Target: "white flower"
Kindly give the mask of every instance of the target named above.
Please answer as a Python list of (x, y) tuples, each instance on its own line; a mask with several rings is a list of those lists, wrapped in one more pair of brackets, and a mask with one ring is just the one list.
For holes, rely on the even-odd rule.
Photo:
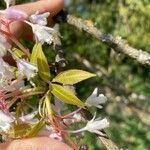
[(0, 59), (0, 76), (1, 78), (0, 79), (5, 77), (6, 79), (11, 80), (13, 79), (14, 75), (12, 69), (12, 67), (8, 64), (1, 58)]
[(38, 122), (38, 119), (34, 118), (38, 113), (38, 111), (35, 111), (31, 113), (24, 116), (19, 117), (19, 118), (22, 122), (34, 124), (34, 123)]
[(18, 78), (19, 79), (14, 80), (15, 78), (14, 72), (13, 71), (13, 67), (12, 67), (8, 64), (1, 58), (0, 59), (0, 91), (3, 92), (8, 92), (16, 90), (21, 88), (24, 87), (24, 82), (23, 80)]
[(4, 0), (6, 4), (6, 7), (9, 8), (10, 4), (14, 4), (15, 2), (15, 0)]
[(5, 62), (4, 61), (1, 57), (0, 59), (0, 91), (12, 91), (13, 90), (10, 86), (12, 79), (14, 79), (14, 74), (11, 66)]
[(32, 27), (33, 31), (34, 34), (36, 39), (43, 44), (45, 41), (47, 44), (51, 44), (53, 40), (53, 34), (52, 36), (53, 29), (45, 26), (35, 25)]
[(7, 50), (11, 48), (11, 46), (8, 42), (5, 36), (6, 35), (4, 35), (0, 33), (0, 57), (2, 57), (6, 54)]
[(3, 14), (5, 17), (5, 18), (10, 20), (11, 21), (19, 21), (27, 19), (28, 15), (26, 14), (27, 13), (21, 10), (19, 10), (11, 7), (9, 8), (5, 10), (4, 10)]
[(24, 82), (23, 80), (17, 80), (19, 79), (12, 81), (13, 82), (9, 81), (11, 82), (5, 81), (3, 81), (2, 85), (1, 83), (2, 87), (0, 87), (0, 90), (4, 92), (11, 92), (22, 88), (25, 87)]
[(63, 119), (63, 121), (66, 125), (70, 125), (76, 123), (78, 123), (82, 121), (86, 121), (85, 120), (80, 113), (75, 113), (72, 117), (65, 119)]
[[(22, 78), (18, 78), (18, 79), (12, 81), (10, 85), (10, 88), (15, 90), (24, 88), (25, 87), (24, 80)], [(11, 91), (13, 91), (12, 89)]]
[(105, 103), (107, 100), (107, 99), (103, 94), (99, 94), (98, 96), (98, 88), (95, 88), (92, 94), (87, 98), (86, 102), (87, 106), (94, 106), (98, 108), (102, 108), (101, 104)]
[(59, 100), (58, 98), (54, 97), (54, 105), (52, 105), (54, 110), (56, 111), (54, 112), (57, 112), (60, 116), (62, 111), (63, 111), (64, 107), (64, 103)]
[(43, 13), (44, 14), (39, 14), (38, 10), (37, 12), (29, 17), (30, 22), (34, 23), (32, 24), (37, 24), (43, 26), (47, 25), (47, 19), (50, 14), (49, 12)]
[(6, 113), (1, 110), (0, 111), (0, 131), (4, 131), (5, 132), (10, 129), (10, 128), (12, 124), (15, 120), (13, 116), (12, 116), (8, 113)]
[(86, 126), (78, 130), (72, 132), (74, 133), (83, 132), (84, 131), (88, 131), (92, 133), (96, 133), (97, 134), (102, 135), (102, 133), (103, 132), (99, 131), (105, 128), (109, 127), (109, 123), (107, 119), (105, 118), (101, 120), (100, 118), (95, 119), (96, 115), (97, 114), (95, 114), (92, 120), (89, 121)]
[(35, 76), (36, 72), (37, 74), (38, 69), (35, 65), (28, 62), (22, 59), (16, 59), (17, 64), (18, 68), (18, 70), (20, 73), (21, 74), (25, 75), (26, 76), (28, 80), (32, 77)]
[(54, 29), (53, 29), (49, 27), (44, 26), (37, 24), (33, 24), (27, 21), (23, 21), (25, 22), (31, 26), (36, 40), (39, 42), (41, 42), (43, 44), (45, 41), (47, 44), (51, 44), (53, 40), (53, 35)]

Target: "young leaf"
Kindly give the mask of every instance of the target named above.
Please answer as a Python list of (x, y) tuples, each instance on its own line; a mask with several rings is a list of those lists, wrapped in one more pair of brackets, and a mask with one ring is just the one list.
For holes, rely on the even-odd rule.
[(50, 118), (53, 114), (53, 112), (51, 104), (51, 94), (49, 90), (46, 94), (45, 99), (45, 103), (47, 110), (48, 115)]
[(44, 127), (45, 123), (42, 119), (41, 121), (40, 121), (32, 127), (32, 129), (27, 133), (27, 137), (34, 137), (39, 133), (40, 129)]
[(26, 55), (20, 50), (16, 48), (13, 48), (12, 51), (14, 55), (18, 58), (21, 58)]
[(10, 138), (22, 138), (26, 136), (27, 134), (31, 129), (31, 125), (29, 124), (24, 123), (22, 124), (17, 124), (13, 126), (13, 127), (9, 129), (8, 133)]
[(41, 44), (39, 43), (37, 44), (35, 44), (32, 50), (32, 53), (30, 58), (30, 62), (37, 65), (37, 57), (39, 52), (41, 48)]
[(51, 78), (49, 67), (47, 61), (44, 60), (47, 60), (42, 58), (42, 57), (40, 58), (38, 58), (37, 61), (38, 69), (38, 73), (41, 78), (42, 79), (46, 82), (49, 82)]
[(84, 107), (85, 105), (82, 101), (77, 98), (72, 92), (59, 85), (55, 84), (52, 84), (52, 91), (51, 91), (54, 96), (57, 97), (57, 98), (65, 103), (75, 105), (79, 107)]
[(37, 43), (39, 44), (36, 44), (33, 48), (32, 54), (30, 60), (32, 63), (37, 64), (38, 68), (38, 72), (40, 77), (45, 81), (47, 82), (50, 81), (51, 77), (49, 67), (46, 56), (45, 56), (43, 52), (41, 43)]
[(72, 85), (84, 80), (95, 76), (97, 75), (81, 70), (76, 69), (72, 69), (67, 71), (62, 72), (55, 77), (52, 81), (54, 82), (58, 82), (61, 83), (65, 85), (66, 84)]

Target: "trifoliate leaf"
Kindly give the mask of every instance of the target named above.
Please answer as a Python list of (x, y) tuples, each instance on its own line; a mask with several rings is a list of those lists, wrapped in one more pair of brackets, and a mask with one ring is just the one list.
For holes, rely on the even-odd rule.
[(82, 101), (77, 98), (72, 92), (59, 85), (55, 84), (50, 85), (52, 86), (52, 91), (51, 91), (53, 95), (63, 102), (69, 104), (75, 105), (79, 107), (84, 107), (85, 105)]
[(72, 85), (84, 80), (92, 77), (96, 76), (96, 75), (85, 71), (76, 69), (71, 69), (73, 70), (69, 70), (62, 72), (55, 77), (52, 81), (54, 82), (58, 82), (61, 83), (65, 85), (66, 84)]

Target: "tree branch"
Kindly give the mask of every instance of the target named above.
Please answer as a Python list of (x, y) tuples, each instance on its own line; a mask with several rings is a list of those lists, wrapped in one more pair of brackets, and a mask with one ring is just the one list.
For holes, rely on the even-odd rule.
[(54, 30), (55, 29), (57, 33), (56, 32), (53, 36), (54, 39), (53, 44), (53, 50), (55, 51), (56, 55), (55, 60), (61, 67), (65, 67), (67, 62), (64, 56), (64, 52), (63, 47), (61, 43), (60, 36), (59, 28), (59, 24), (55, 24), (54, 26)]
[(115, 37), (114, 36), (110, 34), (106, 34), (102, 32), (101, 31), (101, 30), (97, 28), (91, 23), (90, 23), (87, 21), (80, 18), (78, 18), (63, 11), (61, 11), (55, 18), (56, 21), (59, 22), (66, 22), (71, 25), (75, 26), (75, 27), (88, 33), (95, 37), (99, 40), (101, 41), (112, 48), (116, 51), (120, 53), (122, 53), (144, 65), (146, 65), (150, 66), (150, 54), (147, 52), (140, 50), (134, 48), (127, 44), (128, 43), (119, 36)]

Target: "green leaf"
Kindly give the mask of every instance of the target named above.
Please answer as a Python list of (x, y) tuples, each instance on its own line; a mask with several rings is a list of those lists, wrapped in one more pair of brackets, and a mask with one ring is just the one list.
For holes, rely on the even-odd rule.
[(47, 110), (48, 115), (50, 118), (53, 114), (53, 112), (51, 102), (51, 97), (52, 97), (50, 92), (49, 90), (46, 94), (45, 99), (45, 103)]
[(72, 92), (61, 86), (56, 84), (52, 84), (51, 87), (52, 85), (52, 91), (51, 91), (53, 95), (63, 102), (69, 104), (75, 105), (79, 107), (84, 107), (85, 105), (82, 101), (77, 98)]
[(25, 56), (24, 52), (23, 52), (20, 50), (16, 48), (13, 48), (12, 51), (14, 55), (18, 58), (23, 58), (21, 57)]
[(62, 72), (55, 77), (52, 81), (54, 82), (58, 82), (64, 84), (64, 85), (67, 84), (72, 85), (84, 80), (95, 76), (97, 75), (81, 70), (73, 69), (70, 70)]
[(42, 58), (38, 58), (37, 60), (38, 68), (38, 73), (41, 78), (42, 79), (46, 82), (49, 82), (51, 78), (50, 71), (48, 65)]
[(51, 78), (50, 71), (47, 59), (44, 53), (43, 52), (41, 43), (37, 43), (39, 44), (36, 44), (33, 48), (32, 54), (30, 59), (31, 63), (37, 64), (38, 68), (38, 73), (41, 78), (42, 79), (47, 82), (49, 82)]
[(41, 48), (41, 44), (39, 43), (37, 44), (35, 44), (32, 50), (32, 53), (30, 58), (30, 62), (37, 65), (37, 61), (38, 53), (39, 52)]
[(8, 130), (8, 134), (10, 138), (21, 138), (26, 137), (27, 133), (31, 130), (31, 125), (29, 124), (24, 123), (22, 124), (16, 124), (11, 128)]
[(45, 124), (46, 123), (42, 120), (40, 121), (36, 124), (34, 125), (32, 129), (28, 132), (27, 136), (30, 137), (34, 137), (38, 134), (40, 130)]

